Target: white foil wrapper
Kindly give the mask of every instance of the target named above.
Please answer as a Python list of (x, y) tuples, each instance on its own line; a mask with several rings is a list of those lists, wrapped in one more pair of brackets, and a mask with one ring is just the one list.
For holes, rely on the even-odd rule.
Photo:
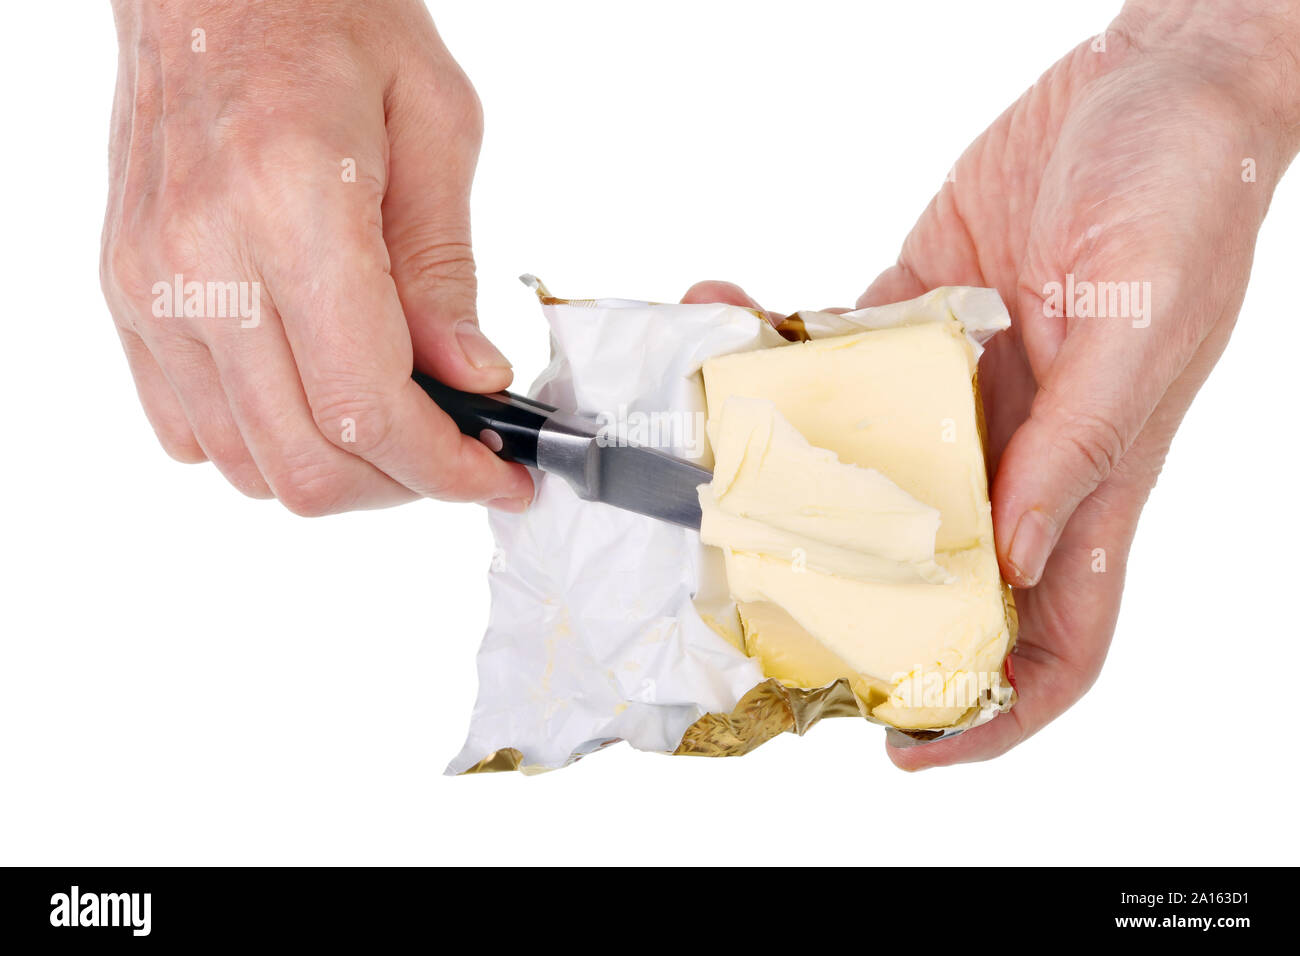
[[(733, 616), (720, 553), (700, 544), (698, 533), (579, 498), (562, 479), (536, 472), (537, 493), (532, 507), (523, 514), (490, 513), (496, 548), (490, 573), (491, 614), (478, 659), (479, 691), (466, 744), (446, 769), (452, 775), (475, 769), (553, 770), (620, 739), (640, 750), (674, 752), (688, 729), (706, 714), (730, 714), (744, 696), (767, 680), (756, 663), (707, 624), (704, 616)], [(563, 300), (551, 298), (537, 280), (525, 277), (541, 298), (552, 338), (552, 360), (528, 394), (561, 409), (635, 424), (638, 414), (677, 412), (657, 448), (712, 468), (703, 433), (707, 413), (700, 367), (711, 356), (780, 345), (784, 342), (762, 315), (736, 306), (657, 304), (615, 299)], [(843, 314), (799, 312), (810, 339), (958, 317), (976, 349), (1010, 320), (995, 290), (943, 287), (914, 300)]]

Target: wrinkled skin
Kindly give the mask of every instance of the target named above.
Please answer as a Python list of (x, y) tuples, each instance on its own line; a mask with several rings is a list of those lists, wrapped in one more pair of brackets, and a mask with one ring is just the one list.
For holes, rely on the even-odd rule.
[[(1040, 729), (1086, 693), (1102, 667), (1117, 619), (1127, 557), (1139, 517), (1181, 419), (1227, 342), (1247, 286), (1256, 235), (1273, 190), (1294, 151), (1262, 92), (1213, 73), (1213, 64), (1188, 52), (1192, 38), (1162, 36), (1162, 46), (1146, 46), (1141, 38), (1150, 21), (1130, 10), (1107, 33), (1105, 53), (1086, 42), (1064, 57), (969, 147), (905, 241), (898, 261), (875, 280), (856, 304), (861, 307), (908, 299), (943, 284), (997, 288), (1012, 313), (1012, 328), (989, 343), (979, 375), (989, 428), (993, 513), (1002, 574), (1019, 589), (1020, 636), (1011, 664), (1021, 700), (1010, 713), (948, 741), (888, 751), (895, 764), (909, 770), (996, 757)], [(1072, 318), (1044, 314), (1045, 285), (1068, 274), (1093, 282), (1150, 281), (1150, 324), (1139, 318)], [(693, 286), (685, 300), (757, 305), (735, 285), (712, 282)], [(1256, 160), (1256, 182), (1243, 182), (1243, 158)], [(1105, 574), (1094, 570), (1094, 548), (1105, 551)]]
[[(110, 142), (110, 184), (101, 269), (102, 284), (145, 409), (164, 449), (183, 462), (212, 461), (235, 487), (254, 497), (276, 496), (295, 513), (314, 515), (399, 503), (420, 495), (489, 502), (514, 511), (525, 508), (534, 491), (526, 469), (500, 461), (477, 441), (464, 437), (410, 379), (413, 365), (458, 388), (491, 392), (511, 383), (510, 365), (477, 329), (468, 200), (481, 137), (482, 111), (473, 88), (443, 45), (423, 5), (414, 0), (279, 2), (233, 5), (190, 0), (166, 5), (120, 0), (115, 9), (121, 51)], [(153, 285), (179, 273), (187, 280), (260, 283), (260, 322), (245, 328), (238, 318), (155, 316)], [(203, 29), (205, 51), (194, 51), (193, 29)], [(344, 160), (355, 162), (355, 181), (345, 181)]]

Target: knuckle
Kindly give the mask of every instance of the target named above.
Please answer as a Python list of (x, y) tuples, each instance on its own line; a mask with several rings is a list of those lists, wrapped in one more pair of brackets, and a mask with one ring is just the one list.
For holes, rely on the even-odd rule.
[(1119, 463), (1125, 447), (1123, 437), (1118, 429), (1104, 417), (1086, 413), (1074, 413), (1065, 420), (1057, 431), (1057, 440), (1064, 451), (1083, 463), (1087, 478), (1095, 484), (1106, 480)]
[(252, 458), (238, 431), (231, 427), (200, 428), (203, 434), (203, 447), (208, 457), (230, 484), (247, 497), (258, 499), (266, 499), (272, 497), (271, 489)]
[(268, 500), (275, 497), (264, 481), (257, 479), (245, 483), (240, 483), (232, 482), (239, 491), (248, 498), (256, 500)]
[(270, 484), (276, 496), (288, 511), (302, 517), (319, 517), (345, 510), (349, 490), (336, 472), (322, 456), (315, 455), (301, 461), (287, 463), (270, 477)]
[(297, 131), (265, 135), (256, 140), (256, 146), (246, 153), (248, 158), (239, 160), (243, 167), (237, 172), (248, 188), (242, 190), (245, 212), (253, 213), (259, 223), (271, 226), (288, 227), (295, 224), (288, 218), (290, 211), (299, 211), (312, 201), (312, 185), (310, 171), (324, 161), (326, 151), (310, 137)]
[(476, 285), (476, 268), (471, 245), (468, 241), (447, 241), (429, 238), (418, 240), (409, 240), (403, 250), (402, 271), (404, 280), (426, 287), (441, 287), (464, 288), (471, 299)]
[[(265, 131), (250, 139), (255, 147), (240, 161), (244, 168), (239, 169), (239, 175), (247, 178), (255, 194), (298, 197), (312, 202), (320, 199), (320, 185), (322, 181), (338, 182), (340, 175), (340, 150), (337, 144), (331, 144), (329, 137), (310, 126), (299, 125), (280, 131)], [(358, 161), (358, 180), (370, 173), (369, 164)]]
[(299, 195), (306, 185), (300, 173), (322, 159), (323, 150), (313, 137), (297, 129), (265, 136), (247, 161), (249, 167), (244, 171), (248, 178), (251, 193), (261, 201)]
[(436, 466), (424, 480), (421, 492), (426, 496), (441, 500), (454, 501), (478, 500), (481, 496), (475, 493), (469, 470), (466, 466), (463, 450), (463, 444), (454, 438), (452, 443), (437, 455)]
[(476, 156), (483, 138), (484, 110), (477, 92), (467, 75), (455, 62), (439, 57), (416, 56), (411, 62), (411, 68), (403, 73), (400, 98), (404, 106), (401, 114), (421, 124), (432, 123), (438, 131), (440, 143)]
[(214, 460), (230, 484), (246, 497), (263, 500), (273, 497), (273, 492), (257, 467), (246, 454), (242, 458), (234, 459), (214, 456)]
[(454, 89), (452, 100), (456, 112), (457, 128), (464, 140), (477, 148), (483, 140), (485, 117), (483, 106), (475, 88), (464, 73), (458, 70), (452, 84)]
[(314, 388), (309, 392), (308, 399), (317, 428), (331, 443), (362, 458), (369, 459), (382, 452), (390, 439), (393, 423), (391, 399), (370, 383), (341, 381)]
[(207, 456), (191, 432), (187, 429), (183, 431), (178, 427), (163, 426), (156, 429), (157, 438), (165, 453), (174, 460), (183, 464), (197, 464), (207, 461)]
[(466, 446), (463, 442), (457, 442), (441, 462), (427, 494), (435, 498), (454, 501), (480, 500), (484, 497), (483, 492), (484, 476), (478, 475), (466, 458), (464, 450)]
[(200, 269), (204, 259), (203, 253), (205, 226), (200, 215), (189, 209), (173, 207), (164, 213), (158, 225), (155, 240), (159, 261), (170, 268), (184, 272)]
[(484, 122), (484, 112), (481, 100), (467, 74), (455, 64), (448, 66), (441, 66), (436, 69), (432, 79), (433, 90), (449, 121), (454, 135), (464, 142), (477, 145), (482, 141)]
[[(312, 228), (323, 222), (341, 233), (340, 238), (349, 246), (382, 247), (383, 223), (381, 208), (387, 181), (387, 158), (361, 143), (340, 147), (315, 134), (296, 131), (273, 136), (261, 146), (245, 174), (247, 185), (233, 201), (244, 217), (271, 241), (284, 245), (288, 250), (319, 255), (319, 243), (312, 241)], [(333, 184), (342, 182), (344, 160), (351, 162), (347, 189), (333, 189)]]
[(132, 244), (119, 240), (105, 242), (101, 255), (100, 270), (100, 285), (105, 297), (111, 300), (119, 295), (131, 300), (139, 299), (150, 289), (151, 283), (147, 281), (137, 248)]

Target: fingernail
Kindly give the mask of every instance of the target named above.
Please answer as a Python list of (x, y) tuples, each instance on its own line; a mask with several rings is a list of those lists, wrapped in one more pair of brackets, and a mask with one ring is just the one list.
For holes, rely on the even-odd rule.
[(486, 507), (510, 513), (521, 513), (527, 509), (531, 503), (531, 499), (527, 498), (517, 498), (503, 497), (501, 498), (491, 499), (485, 502)]
[(1008, 554), (1008, 560), (1020, 577), (1021, 587), (1032, 587), (1038, 583), (1054, 542), (1055, 530), (1050, 518), (1040, 510), (1032, 509), (1023, 514), (1016, 527)]
[(475, 369), (494, 368), (512, 368), (511, 364), (482, 332), (473, 320), (462, 320), (456, 327), (456, 337), (467, 360)]

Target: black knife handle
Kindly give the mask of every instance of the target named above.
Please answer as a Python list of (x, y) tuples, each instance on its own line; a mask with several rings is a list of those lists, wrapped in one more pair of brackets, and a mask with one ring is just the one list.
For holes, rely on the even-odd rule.
[[(537, 463), (538, 440), (541, 429), (556, 408), (509, 392), (485, 394), (470, 393), (451, 388), (416, 370), (412, 378), (455, 423), (462, 433), (480, 440), (505, 460), (536, 467)], [(500, 449), (489, 433), (493, 433), (500, 438)]]

